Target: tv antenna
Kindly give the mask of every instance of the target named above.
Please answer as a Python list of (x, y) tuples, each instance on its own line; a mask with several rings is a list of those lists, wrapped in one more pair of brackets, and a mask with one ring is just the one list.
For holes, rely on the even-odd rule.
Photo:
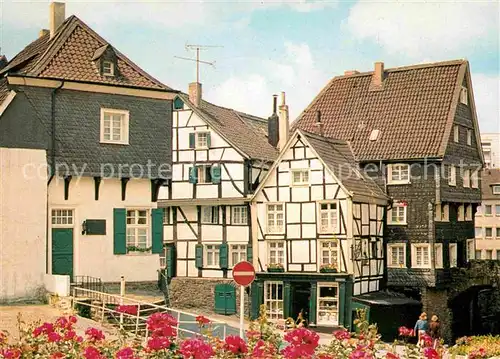
[(200, 73), (199, 67), (200, 63), (207, 64), (213, 67), (215, 67), (215, 61), (210, 62), (208, 61), (204, 61), (200, 60), (200, 50), (207, 50), (211, 48), (221, 48), (224, 46), (214, 45), (200, 45), (186, 44), (185, 46), (186, 50), (196, 50), (196, 59), (183, 57), (175, 56), (173, 57), (184, 60), (192, 61), (196, 62), (196, 82), (199, 83), (199, 76), (200, 78), (199, 71)]

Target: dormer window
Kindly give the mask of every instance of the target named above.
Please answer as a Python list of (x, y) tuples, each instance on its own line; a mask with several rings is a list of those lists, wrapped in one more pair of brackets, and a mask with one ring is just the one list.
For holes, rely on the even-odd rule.
[(494, 185), (493, 187), (492, 185), (493, 194), (500, 194), (500, 185)]
[(462, 86), (460, 94), (460, 102), (465, 105), (468, 105), (468, 92), (466, 87)]
[(108, 61), (104, 60), (102, 66), (102, 72), (104, 76), (110, 76), (110, 77), (114, 76), (114, 63), (110, 61)]

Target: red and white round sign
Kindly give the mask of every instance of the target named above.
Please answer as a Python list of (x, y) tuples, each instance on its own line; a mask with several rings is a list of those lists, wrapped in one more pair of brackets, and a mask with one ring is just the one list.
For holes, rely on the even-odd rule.
[(254, 281), (255, 277), (255, 270), (253, 266), (250, 262), (246, 261), (241, 261), (234, 266), (232, 272), (233, 278), (236, 283), (242, 286), (248, 286)]

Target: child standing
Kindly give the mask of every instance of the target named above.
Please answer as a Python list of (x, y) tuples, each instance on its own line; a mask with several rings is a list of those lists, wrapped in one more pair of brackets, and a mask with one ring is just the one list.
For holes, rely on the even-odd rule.
[(420, 316), (415, 325), (414, 329), (415, 335), (417, 335), (418, 340), (418, 344), (416, 345), (420, 346), (422, 345), (421, 340), (423, 335), (427, 333), (428, 329), (428, 326), (427, 315), (424, 311)]

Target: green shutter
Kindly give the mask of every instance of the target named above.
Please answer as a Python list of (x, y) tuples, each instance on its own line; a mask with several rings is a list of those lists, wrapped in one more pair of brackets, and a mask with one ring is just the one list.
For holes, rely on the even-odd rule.
[(165, 248), (166, 252), (166, 265), (167, 277), (171, 279), (174, 275), (175, 257), (175, 248), (173, 245), (169, 245)]
[(209, 133), (208, 132), (206, 137), (207, 139), (207, 147), (210, 148), (211, 146), (211, 134)]
[(195, 133), (190, 133), (189, 136), (189, 148), (194, 149), (195, 147)]
[(291, 295), (291, 286), (290, 282), (286, 282), (284, 283), (283, 292), (283, 306), (284, 318), (286, 319), (290, 317), (291, 315), (291, 302), (292, 304)]
[(312, 324), (316, 324), (317, 308), (317, 283), (312, 283), (311, 285), (311, 289), (309, 307), (309, 322)]
[(189, 168), (189, 182), (193, 184), (197, 183), (197, 167), (195, 166)]
[(163, 208), (152, 209), (152, 253), (157, 254), (162, 253), (163, 249), (163, 216), (164, 212)]
[(262, 282), (254, 281), (251, 285), (251, 309), (252, 311), (251, 316), (253, 321), (259, 317), (260, 310), (260, 307), (263, 303), (263, 284)]
[(115, 208), (113, 211), (114, 218), (113, 222), (114, 234), (114, 254), (127, 254), (126, 241), (126, 209), (122, 208)]
[(221, 167), (216, 165), (212, 165), (214, 166), (211, 166), (211, 175), (212, 183), (220, 183), (221, 181)]
[(203, 245), (201, 244), (196, 244), (195, 251), (195, 263), (196, 267), (200, 269), (203, 268)]
[(253, 249), (252, 244), (247, 244), (247, 261), (253, 264)]
[(339, 316), (339, 325), (344, 325), (344, 318), (346, 302), (345, 299), (345, 282), (341, 282), (339, 286), (338, 300)]
[(173, 106), (174, 110), (179, 110), (183, 109), (184, 104), (182, 100), (178, 97), (176, 97), (173, 102)]
[(227, 269), (228, 267), (228, 244), (226, 243), (222, 243), (219, 248), (219, 264), (221, 269)]

